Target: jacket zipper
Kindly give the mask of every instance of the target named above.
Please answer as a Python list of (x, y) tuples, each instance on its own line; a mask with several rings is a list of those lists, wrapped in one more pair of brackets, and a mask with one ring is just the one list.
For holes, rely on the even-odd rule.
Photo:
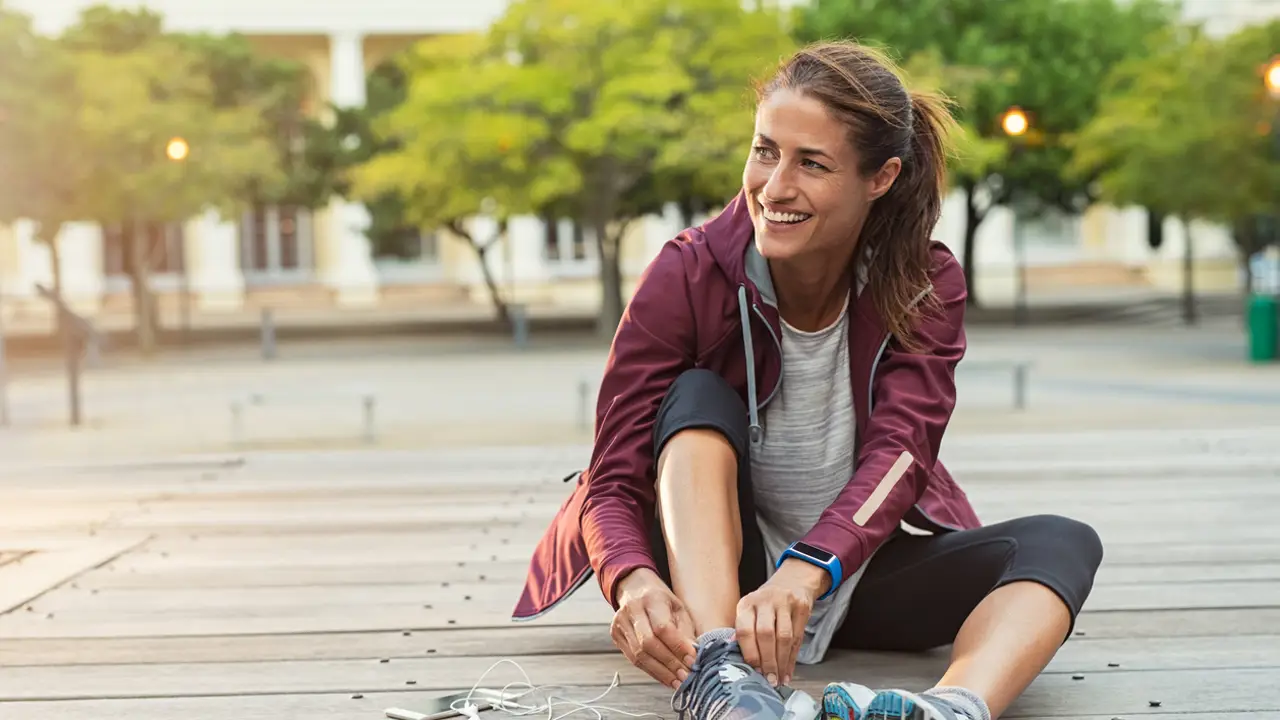
[[(873, 391), (875, 376), (884, 353), (892, 337), (892, 333), (886, 333), (881, 343), (875, 359), (871, 368), (867, 386), (868, 420), (873, 409)], [(914, 307), (934, 289), (931, 283), (927, 288), (918, 294), (908, 306), (908, 310)]]
[[(780, 339), (774, 332), (772, 327), (756, 303), (752, 302), (752, 307), (754, 311), (764, 324), (780, 356), (782, 351)], [(783, 379), (781, 366), (780, 364), (779, 377), (769, 396), (756, 407), (758, 411), (764, 409), (774, 397), (780, 388)]]

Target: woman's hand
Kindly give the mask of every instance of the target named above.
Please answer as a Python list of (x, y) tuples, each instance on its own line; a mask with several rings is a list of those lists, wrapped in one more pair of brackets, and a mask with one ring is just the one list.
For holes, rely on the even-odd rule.
[(742, 598), (737, 606), (736, 639), (746, 662), (762, 672), (771, 685), (789, 684), (804, 636), (804, 632), (816, 598), (826, 591), (831, 579), (825, 570), (801, 561), (788, 559), (762, 587)]
[(684, 605), (657, 575), (646, 567), (630, 572), (618, 585), (618, 608), (611, 625), (611, 635), (614, 642), (632, 664), (643, 670), (662, 684), (677, 689), (688, 675), (696, 655), (694, 625)]

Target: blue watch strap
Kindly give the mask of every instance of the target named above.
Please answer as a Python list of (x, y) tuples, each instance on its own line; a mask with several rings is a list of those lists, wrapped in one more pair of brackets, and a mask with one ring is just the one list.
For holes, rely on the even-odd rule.
[(830, 556), (830, 560), (817, 557), (805, 551), (806, 546), (800, 543), (793, 543), (784, 550), (777, 562), (775, 569), (780, 568), (783, 562), (788, 558), (793, 558), (807, 562), (827, 570), (831, 580), (830, 589), (817, 599), (825, 599), (835, 593), (843, 579), (842, 567), (839, 557), (832, 553), (822, 552)]

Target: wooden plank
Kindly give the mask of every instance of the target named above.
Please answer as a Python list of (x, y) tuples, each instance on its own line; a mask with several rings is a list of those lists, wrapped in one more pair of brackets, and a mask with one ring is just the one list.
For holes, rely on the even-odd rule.
[[(406, 637), (401, 630), (371, 632), (201, 636), (8, 639), (0, 643), (0, 666), (122, 663), (144, 658), (156, 663), (339, 659), (366, 657), (415, 657), (429, 654), (443, 656), (492, 654), (494, 646), (501, 647), (504, 655), (515, 656), (539, 654), (613, 652), (606, 625), (551, 625), (514, 623), (486, 628), (435, 630), (414, 630)], [(1123, 638), (1229, 638), (1233, 636), (1264, 634), (1280, 627), (1280, 608), (1170, 611), (1083, 612), (1077, 623), (1077, 637), (1065, 647), (1075, 647), (1083, 641)]]
[(1265, 633), (1280, 627), (1280, 608), (1214, 608), (1193, 610), (1144, 610), (1099, 612), (1086, 609), (1076, 623), (1076, 635), (1094, 638), (1129, 637), (1178, 637), (1251, 635)]
[[(365, 693), (402, 691), (411, 679), (418, 690), (449, 691), (471, 687), (494, 664), (487, 658), (452, 658), (440, 660), (334, 662), (204, 665), (128, 665), (9, 669), (0, 676), (0, 698), (6, 701), (105, 698), (157, 698), (198, 695), (202, 697), (312, 693)], [(1153, 672), (1112, 669), (1078, 675), (1051, 671), (1041, 675), (1018, 702), (1014, 716), (1056, 715), (1061, 713), (1118, 715), (1151, 711), (1148, 702), (1156, 699), (1164, 712), (1225, 711), (1275, 711), (1275, 699), (1259, 690), (1275, 680), (1277, 667), (1246, 668), (1172, 670)], [(632, 707), (653, 710), (671, 694), (622, 660), (607, 660), (597, 656), (524, 657), (522, 664), (535, 684), (579, 684), (604, 689), (617, 671), (624, 684), (642, 687), (646, 695)], [(937, 681), (939, 664), (931, 659), (889, 657), (861, 658), (857, 666), (843, 664), (851, 658), (798, 669), (799, 685), (817, 690), (831, 680), (853, 680), (875, 687), (929, 688)], [(507, 665), (488, 675), (486, 685), (498, 687), (523, 677)]]
[(79, 583), (82, 588), (103, 590), (181, 587), (198, 588), (227, 588), (334, 586), (352, 585), (364, 587), (402, 584), (405, 578), (427, 578), (444, 582), (469, 582), (501, 581), (515, 583), (523, 581), (529, 566), (528, 560), (515, 560), (499, 562), (423, 562), (392, 565), (361, 563), (312, 566), (224, 567), (205, 568), (188, 566), (140, 569), (129, 565), (127, 557), (117, 565), (117, 572), (94, 572), (82, 578)]
[[(417, 604), (409, 606), (381, 606), (375, 605), (314, 608), (302, 615), (283, 609), (260, 611), (231, 610), (219, 613), (114, 616), (110, 614), (76, 616), (70, 613), (56, 614), (52, 619), (41, 615), (35, 619), (11, 616), (0, 617), (0, 638), (43, 638), (260, 634), (417, 630), (504, 626), (510, 623), (509, 614), (515, 603), (514, 597), (500, 609), (473, 611), (456, 607), (427, 609)], [(609, 623), (613, 610), (596, 594), (569, 598), (558, 610), (538, 620), (541, 625), (572, 625)]]
[[(42, 599), (39, 610), (77, 621), (99, 619), (136, 620), (178, 618), (214, 619), (228, 617), (327, 614), (334, 611), (403, 612), (419, 609), (453, 616), (482, 614), (497, 620), (506, 619), (521, 591), (522, 583), (509, 581), (463, 582), (442, 581), (433, 583), (366, 586), (358, 585), (249, 588), (153, 588), (142, 590), (104, 590), (66, 589)], [(1280, 580), (1224, 581), (1217, 582), (1108, 584), (1095, 586), (1085, 606), (1091, 610), (1186, 609), (1213, 607), (1280, 607)], [(603, 596), (590, 584), (570, 598), (573, 607), (603, 603)]]
[[(63, 664), (73, 661), (111, 663), (146, 657), (156, 662), (297, 659), (336, 659), (371, 656), (413, 656), (433, 649), (439, 655), (482, 654), (491, 641), (500, 638), (506, 655), (519, 655), (564, 652), (578, 653), (611, 651), (606, 625), (548, 625), (515, 623), (476, 628), (437, 630), (414, 629), (408, 637), (399, 629), (374, 632), (255, 635), (182, 635), (147, 637), (112, 637), (57, 639), (10, 639), (0, 644), (0, 665), (25, 664)], [(1280, 626), (1280, 608), (1263, 609), (1224, 609), (1181, 611), (1148, 611), (1084, 612), (1077, 624), (1077, 639), (1188, 637), (1258, 635)]]
[(92, 568), (102, 565), (138, 546), (146, 540), (145, 536), (129, 535), (89, 539), (79, 544), (35, 552), (0, 569), (0, 614), (8, 613), (36, 598), (44, 593)]
[[(0, 714), (7, 720), (101, 720), (105, 718), (127, 718), (131, 720), (173, 720), (177, 718), (199, 718), (203, 720), (279, 720), (283, 718), (305, 718), (317, 720), (383, 720), (385, 708), (395, 707), (411, 709), (424, 707), (428, 698), (441, 694), (437, 691), (362, 693), (358, 699), (345, 691), (302, 695), (269, 695), (229, 697), (203, 697), (1, 703)], [(677, 716), (670, 708), (670, 691), (647, 685), (615, 687), (600, 703), (627, 712), (652, 712), (669, 720)], [(1073, 707), (1064, 714), (1059, 709), (1035, 698), (1034, 691), (1031, 700), (1021, 702), (1002, 717), (1011, 720), (1025, 718), (1052, 718), (1056, 720), (1116, 720), (1117, 713), (1079, 714)], [(1141, 717), (1145, 720), (1240, 720), (1239, 712), (1164, 712), (1143, 707), (1133, 710), (1124, 717)], [(603, 691), (604, 687), (565, 687), (564, 696), (582, 700), (592, 699)], [(1280, 720), (1280, 711), (1262, 710), (1248, 714), (1249, 720)], [(481, 713), (482, 720), (500, 720), (512, 716), (495, 712)], [(606, 720), (630, 720), (626, 715), (607, 711), (601, 713)], [(812, 695), (822, 692), (821, 684), (809, 683), (801, 687)], [(572, 706), (556, 705), (557, 714), (569, 711)], [(592, 713), (577, 713), (591, 718)]]
[[(199, 568), (187, 566), (140, 569), (129, 565), (129, 557), (115, 563), (117, 572), (91, 572), (77, 580), (82, 589), (135, 590), (155, 588), (245, 588), (325, 586), (355, 586), (368, 587), (403, 584), (405, 578), (425, 578), (452, 583), (496, 581), (522, 583), (528, 569), (527, 559), (498, 562), (427, 562), (392, 565), (362, 563), (307, 567), (292, 566)], [(1108, 560), (1099, 570), (1095, 585), (1180, 582), (1215, 582), (1225, 580), (1280, 580), (1280, 562), (1123, 565)]]
[(435, 656), (441, 657), (490, 655), (499, 647), (504, 656), (546, 655), (556, 653), (583, 654), (615, 652), (607, 625), (553, 626), (514, 624), (504, 627), (444, 630), (390, 631), (367, 633), (320, 633), (314, 634), (80, 638), (62, 639), (17, 639), (0, 642), (0, 666), (91, 664), (116, 664), (137, 662), (141, 657), (152, 663), (225, 662), (291, 660), (337, 660), (367, 658), (405, 658)]

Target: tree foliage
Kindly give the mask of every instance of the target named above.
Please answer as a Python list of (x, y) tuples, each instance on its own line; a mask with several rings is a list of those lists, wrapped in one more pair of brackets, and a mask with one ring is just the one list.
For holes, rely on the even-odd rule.
[(1248, 27), (1228, 38), (1217, 40), (1192, 27), (1167, 33), (1150, 45), (1150, 54), (1121, 68), (1108, 85), (1099, 115), (1075, 138), (1071, 171), (1079, 176), (1094, 178), (1103, 200), (1120, 205), (1141, 205), (1165, 215), (1231, 224), (1259, 213), (1273, 212), (1280, 187), (1280, 173), (1270, 132), (1280, 109), (1280, 104), (1269, 98), (1261, 73), (1280, 45), (1280, 21)]
[[(254, 197), (281, 193), (288, 183), (271, 130), (272, 111), (293, 100), (262, 101), (283, 84), (275, 67), (260, 77), (242, 72), (254, 62), (237, 53), (237, 42), (166, 34), (158, 15), (144, 10), (126, 11), (96, 6), (84, 11), (77, 22), (57, 39), (34, 36), (19, 17), (6, 15), (0, 25), (20, 42), (5, 45), (7, 53), (17, 53), (0, 82), (0, 103), (6, 120), (0, 128), (0, 147), (7, 151), (0, 178), (1, 198), (3, 219), (32, 218), (50, 229), (72, 220), (94, 221), (105, 226), (137, 227), (149, 223), (182, 222), (212, 206), (230, 215)], [(148, 249), (142, 247), (135, 232), (125, 248), (126, 266), (133, 281), (140, 347), (147, 352), (154, 347), (154, 301), (148, 286)], [(186, 144), (190, 153), (176, 162), (166, 151), (175, 138)], [(53, 247), (56, 267), (56, 237), (45, 230), (43, 237)]]
[(61, 292), (60, 264), (55, 240), (64, 224), (87, 217), (83, 209), (87, 194), (88, 169), (83, 161), (86, 151), (79, 128), (80, 87), (73, 58), (51, 39), (35, 34), (27, 17), (0, 7), (0, 90), (0, 197), (0, 223), (9, 224), (22, 219), (34, 221), (36, 236), (52, 248), (54, 290)]
[[(964, 245), (964, 263), (972, 302), (977, 300), (973, 277), (976, 231), (992, 207), (1018, 200), (1077, 213), (1092, 201), (1090, 179), (1063, 172), (1071, 154), (1067, 140), (1094, 115), (1100, 85), (1113, 67), (1143, 50), (1147, 36), (1172, 22), (1177, 6), (1160, 0), (1054, 0), (1017, 1), (961, 0), (816, 0), (801, 12), (800, 35), (804, 40), (845, 36), (886, 46), (906, 61), (921, 53), (932, 53), (942, 68), (943, 90), (962, 100), (957, 117), (979, 145), (969, 144), (952, 169), (955, 185), (966, 194), (968, 212)], [(1015, 105), (1029, 114), (1033, 126), (1020, 151), (1014, 153), (1000, 126), (1001, 114)]]
[(1188, 321), (1194, 321), (1192, 220), (1199, 219), (1220, 223), (1232, 229), (1247, 267), (1247, 256), (1262, 244), (1261, 218), (1275, 214), (1280, 192), (1280, 134), (1274, 126), (1280, 116), (1280, 101), (1269, 98), (1262, 73), (1280, 46), (1280, 21), (1247, 27), (1225, 39), (1212, 38), (1195, 27), (1178, 28), (1161, 35), (1149, 46), (1149, 54), (1120, 67), (1108, 83), (1098, 116), (1074, 138), (1074, 157), (1068, 169), (1078, 177), (1094, 179), (1101, 198), (1116, 205), (1142, 205), (1161, 215), (1180, 218), (1187, 236), (1184, 254), (1184, 312)]
[(682, 197), (729, 197), (738, 185), (751, 127), (750, 81), (779, 60), (791, 47), (776, 12), (744, 9), (738, 0), (631, 0), (625, 3), (603, 3), (596, 0), (516, 0), (486, 33), (432, 39), (417, 48), (407, 63), (409, 83), (406, 101), (379, 126), (385, 137), (396, 139), (399, 149), (375, 158), (357, 175), (357, 190), (367, 196), (395, 189), (404, 198), (415, 222), (448, 226), (488, 208), (499, 219), (525, 213), (573, 218), (592, 231), (601, 265), (602, 297), (601, 331), (611, 335), (622, 312), (619, 243), (631, 221)]

